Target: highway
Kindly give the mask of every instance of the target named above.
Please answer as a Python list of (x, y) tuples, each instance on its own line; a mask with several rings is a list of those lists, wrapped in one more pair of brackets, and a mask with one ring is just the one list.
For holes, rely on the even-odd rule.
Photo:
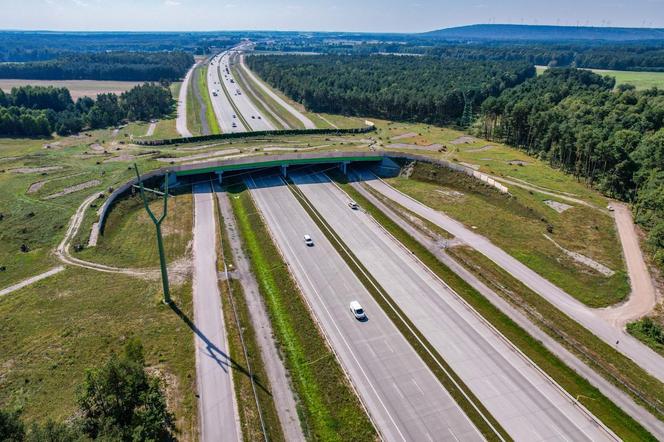
[(378, 179), (370, 172), (358, 172), (358, 177), (364, 181), (375, 190), (413, 212), (447, 231), (490, 259), (518, 280), (607, 343), (635, 362), (660, 381), (664, 383), (664, 359), (645, 345), (625, 332), (623, 328), (602, 317), (599, 311), (586, 306), (511, 256), (482, 236), (472, 231), (459, 222), (440, 212), (429, 207), (393, 188), (383, 181)]
[[(382, 437), (387, 441), (408, 440), (481, 440), (482, 436), (386, 315), (304, 210), (280, 177), (248, 177), (247, 184), (255, 201), (317, 320), (357, 391)], [(350, 300), (358, 300), (370, 314), (367, 322), (358, 322), (349, 311)], [(302, 239), (304, 234), (310, 234), (316, 244), (308, 248)]]
[(389, 235), (364, 212), (351, 210), (347, 205), (349, 198), (323, 174), (312, 174), (305, 172), (291, 172), (290, 176), (318, 211), (376, 280), (388, 293), (394, 301), (501, 425), (514, 439), (531, 441), (560, 440), (588, 441), (611, 440), (614, 436), (540, 370), (476, 313), (447, 286), (434, 275), (407, 250)]
[(276, 102), (290, 113), (296, 118), (301, 121), (306, 129), (316, 129), (315, 124), (307, 117), (300, 112), (274, 92), (246, 66), (244, 59), (244, 54), (240, 54), (240, 67), (247, 76)]
[(208, 89), (214, 112), (217, 118), (222, 133), (246, 132), (246, 131), (239, 118), (236, 114), (228, 98), (224, 92), (221, 85), (221, 79), (219, 78), (218, 69), (220, 62), (221, 55), (217, 55), (210, 60), (208, 67), (207, 79)]
[(242, 440), (238, 413), (232, 379), (232, 362), (228, 354), (228, 346), (222, 312), (216, 263), (216, 218), (212, 192), (209, 184), (198, 184), (194, 187), (195, 209), (193, 249), (193, 290), (195, 349), (200, 437), (202, 442), (237, 441)]
[[(240, 114), (233, 118), (236, 113), (228, 98), (232, 100), (233, 104), (247, 123), (250, 131), (274, 130), (275, 128), (268, 119), (258, 111), (254, 104), (240, 87), (229, 69), (229, 59), (233, 49), (217, 55), (210, 61), (208, 73), (208, 87), (211, 99), (217, 99), (217, 105), (213, 104), (216, 114), (224, 132), (236, 132), (245, 130), (240, 120)], [(227, 92), (229, 97), (225, 95), (223, 87)], [(233, 122), (238, 127), (232, 128)], [(214, 96), (215, 90), (218, 96)]]

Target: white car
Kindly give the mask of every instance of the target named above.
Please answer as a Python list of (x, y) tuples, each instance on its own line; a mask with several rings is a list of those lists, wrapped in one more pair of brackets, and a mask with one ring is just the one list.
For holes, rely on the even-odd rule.
[(365, 313), (362, 307), (359, 302), (354, 300), (350, 302), (350, 309), (356, 319), (361, 321), (366, 319), (367, 318)]
[(359, 205), (354, 201), (349, 201), (348, 204), (349, 207), (354, 210), (358, 210), (359, 209)]
[(306, 234), (304, 236), (304, 241), (306, 245), (310, 247), (314, 245), (314, 243), (310, 235)]

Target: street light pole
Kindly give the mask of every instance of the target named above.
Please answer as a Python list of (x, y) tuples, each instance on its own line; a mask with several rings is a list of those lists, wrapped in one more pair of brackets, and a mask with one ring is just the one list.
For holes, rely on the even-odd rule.
[(141, 196), (143, 201), (144, 207), (153, 222), (155, 226), (156, 232), (161, 271), (164, 299), (164, 304), (171, 304), (170, 292), (169, 285), (166, 260), (161, 229), (161, 223), (167, 217), (168, 185), (168, 174), (165, 175), (164, 184), (163, 203), (164, 201), (163, 212), (160, 218), (155, 217), (155, 216), (149, 207), (145, 194), (144, 187), (136, 164), (134, 162), (134, 167), (136, 174)]

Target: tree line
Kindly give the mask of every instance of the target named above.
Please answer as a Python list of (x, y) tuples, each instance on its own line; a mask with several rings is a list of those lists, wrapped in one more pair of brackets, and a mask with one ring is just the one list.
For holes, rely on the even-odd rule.
[(610, 196), (634, 202), (635, 220), (649, 230), (648, 241), (659, 264), (664, 268), (664, 91), (653, 89), (639, 92), (629, 85), (621, 85), (614, 91), (614, 79), (583, 70), (566, 68), (548, 70), (542, 75), (501, 93), (498, 97), (490, 97), (483, 103), (480, 118), (481, 130), (486, 138), (502, 141), (526, 151), (586, 181)]
[(479, 63), (470, 61), (424, 57), (380, 56), (345, 56), (329, 55), (315, 56), (284, 55), (278, 56), (253, 56), (248, 58), (248, 65), (264, 79), (313, 111), (377, 117), (388, 119), (419, 121), (440, 124), (468, 122), (473, 110), (479, 106), (486, 97), (498, 95), (503, 90), (520, 83), (536, 74), (532, 65), (519, 62), (493, 62)]
[(0, 63), (0, 78), (23, 79), (59, 80), (85, 79), (92, 80), (145, 81), (175, 81), (183, 77), (194, 62), (193, 55), (178, 51), (169, 52), (105, 52), (83, 53), (69, 53), (52, 60), (17, 63)]
[(74, 102), (68, 89), (63, 87), (24, 86), (15, 88), (8, 95), (0, 89), (0, 136), (15, 136), (22, 137), (49, 136), (54, 132), (63, 135), (77, 133), (85, 128), (94, 129), (113, 126), (123, 121), (146, 120), (163, 116), (172, 112), (174, 100), (169, 89), (158, 84), (147, 83), (135, 87), (119, 96), (111, 93), (99, 94), (95, 100), (89, 97), (83, 97)]
[(50, 420), (42, 424), (33, 423), (28, 426), (21, 420), (19, 411), (0, 410), (0, 440), (11, 442), (80, 442), (96, 440), (128, 442), (139, 441), (168, 441), (175, 440), (175, 424), (174, 417), (168, 409), (160, 380), (145, 371), (145, 361), (143, 347), (139, 340), (131, 338), (125, 346), (121, 355), (114, 354), (103, 366), (86, 371), (83, 383), (79, 388), (76, 417), (69, 421), (61, 422)]

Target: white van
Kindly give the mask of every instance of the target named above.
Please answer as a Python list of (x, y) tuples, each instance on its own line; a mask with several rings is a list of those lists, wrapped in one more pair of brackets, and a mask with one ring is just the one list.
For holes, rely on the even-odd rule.
[(314, 243), (310, 235), (306, 234), (304, 236), (304, 241), (307, 246), (313, 246), (314, 244)]

